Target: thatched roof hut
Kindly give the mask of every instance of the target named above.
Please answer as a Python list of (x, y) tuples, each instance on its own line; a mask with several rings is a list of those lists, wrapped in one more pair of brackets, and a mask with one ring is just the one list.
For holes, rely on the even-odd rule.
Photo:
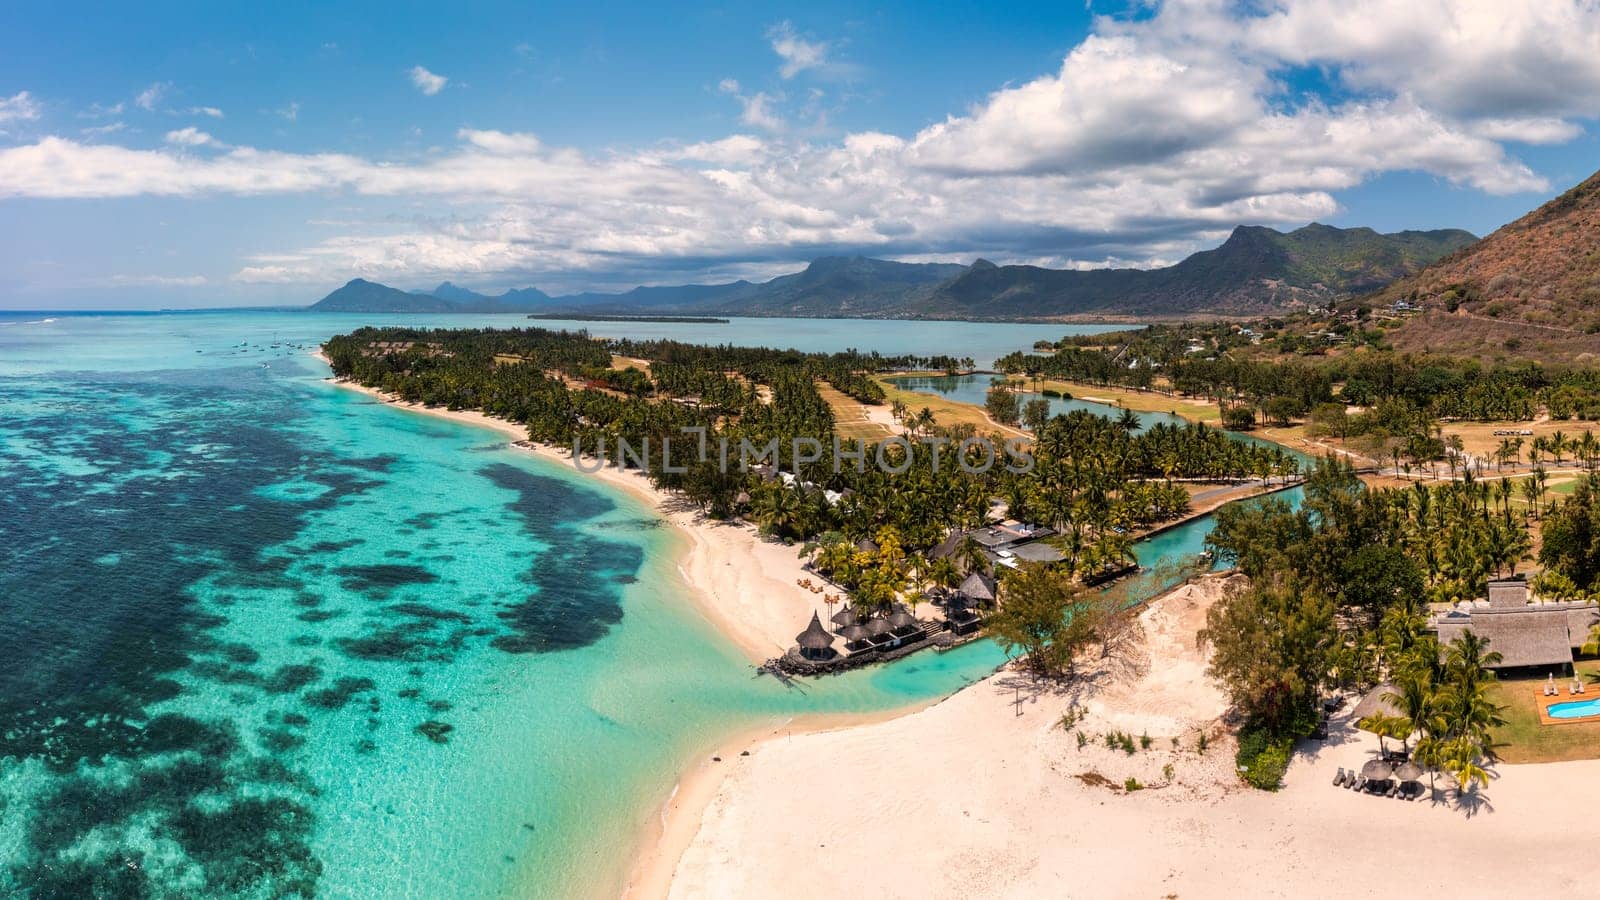
[(890, 615), (887, 620), (890, 626), (897, 631), (909, 627), (917, 625), (919, 621), (907, 609), (901, 608)]
[(970, 600), (991, 603), (995, 602), (997, 584), (995, 579), (991, 577), (978, 572), (973, 572), (968, 575), (958, 589), (958, 593)]
[(861, 623), (861, 617), (852, 606), (847, 605), (831, 616), (831, 623), (844, 628)]
[(869, 538), (863, 538), (854, 545), (858, 552), (870, 554), (877, 554), (880, 549), (878, 544)]
[(801, 655), (808, 659), (826, 658), (833, 653), (831, 648), (835, 638), (821, 624), (818, 614), (814, 612), (811, 620), (805, 630), (798, 635), (796, 639), (801, 651)]
[(927, 556), (929, 560), (936, 560), (954, 557), (960, 548), (965, 537), (965, 532), (958, 530), (953, 532), (942, 541), (929, 550)]
[(1399, 692), (1395, 685), (1386, 682), (1378, 685), (1365, 695), (1352, 710), (1352, 719), (1358, 721), (1376, 715), (1396, 717), (1403, 716), (1403, 711), (1386, 695)]
[(865, 627), (869, 635), (875, 637), (891, 631), (893, 626), (891, 626), (888, 620), (878, 617), (874, 617), (867, 622)]

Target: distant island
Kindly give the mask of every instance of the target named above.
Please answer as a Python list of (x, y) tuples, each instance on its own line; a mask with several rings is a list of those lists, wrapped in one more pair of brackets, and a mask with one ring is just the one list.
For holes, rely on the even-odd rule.
[(568, 313), (530, 313), (526, 318), (538, 320), (561, 320), (607, 322), (712, 324), (728, 324), (730, 319), (702, 316), (647, 315), (627, 315)]
[(1075, 316), (1165, 317), (1269, 315), (1323, 306), (1376, 291), (1476, 242), (1476, 236), (1461, 230), (1405, 231), (1383, 235), (1369, 228), (1340, 228), (1314, 223), (1287, 233), (1260, 226), (1238, 226), (1224, 243), (1168, 267), (1061, 270), (977, 260), (970, 265), (950, 263), (906, 263), (858, 256), (818, 258), (801, 271), (765, 281), (638, 287), (622, 293), (581, 293), (554, 297), (536, 288), (520, 288), (492, 296), (445, 282), (430, 291), (409, 292), (357, 278), (310, 307), (313, 311), (427, 313), (520, 313), (562, 318), (643, 315), (836, 317), (1014, 321), (1059, 319)]

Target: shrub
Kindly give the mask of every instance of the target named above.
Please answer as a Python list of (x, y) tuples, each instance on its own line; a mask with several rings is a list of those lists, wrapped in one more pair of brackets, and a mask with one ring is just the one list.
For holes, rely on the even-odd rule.
[(1144, 787), (1136, 778), (1129, 776), (1124, 783), (1124, 789), (1129, 792), (1140, 790)]
[(1169, 783), (1173, 780), (1175, 770), (1173, 764), (1168, 763), (1163, 766), (1163, 779)]
[(1152, 738), (1146, 733), (1141, 735), (1139, 740), (1140, 748), (1144, 750), (1148, 750), (1152, 743)]
[(1293, 746), (1293, 738), (1289, 736), (1275, 737), (1264, 728), (1248, 728), (1240, 733), (1238, 751), (1236, 755), (1236, 766), (1241, 779), (1252, 786), (1262, 790), (1275, 791), (1281, 786), (1282, 778), (1287, 769)]
[(1079, 749), (1082, 750), (1088, 742), (1088, 737), (1082, 732), (1077, 732), (1077, 744)]

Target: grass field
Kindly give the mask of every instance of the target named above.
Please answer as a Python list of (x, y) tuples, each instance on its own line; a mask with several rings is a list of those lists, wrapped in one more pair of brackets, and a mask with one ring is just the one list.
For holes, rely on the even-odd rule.
[[(1600, 722), (1545, 725), (1540, 722), (1537, 704), (1542, 679), (1517, 679), (1498, 682), (1491, 687), (1492, 701), (1503, 706), (1502, 715), (1507, 723), (1493, 732), (1501, 759), (1508, 763), (1535, 763), (1600, 758)], [(1600, 674), (1600, 659), (1576, 662), (1576, 669), (1588, 684), (1594, 684), (1594, 677)], [(1565, 690), (1564, 681), (1558, 677), (1557, 682)]]
[(611, 357), (610, 367), (614, 369), (621, 370), (631, 367), (641, 370), (647, 375), (651, 374), (651, 370), (650, 363), (646, 360), (621, 356), (613, 354)]
[(885, 391), (889, 405), (898, 399), (913, 411), (927, 407), (933, 412), (937, 423), (946, 426), (970, 422), (982, 433), (1000, 433), (1006, 436), (1027, 436), (1026, 431), (1001, 425), (993, 421), (982, 408), (974, 405), (952, 401), (938, 395), (915, 392), (906, 390), (880, 376), (875, 379)]
[[(1567, 439), (1578, 437), (1586, 430), (1595, 432), (1600, 437), (1600, 423), (1589, 421), (1544, 421), (1539, 422), (1449, 422), (1442, 425), (1444, 436), (1456, 435), (1461, 438), (1464, 449), (1467, 453), (1482, 457), (1492, 457), (1501, 442), (1509, 437), (1514, 440), (1520, 436), (1523, 442), (1522, 453), (1518, 461), (1526, 462), (1526, 454), (1534, 437), (1547, 437), (1560, 430)], [(1533, 435), (1495, 435), (1494, 431), (1517, 431), (1530, 430)], [(1563, 461), (1572, 461), (1573, 457), (1569, 450), (1563, 453)], [(1546, 455), (1547, 465), (1551, 463)]]
[(834, 415), (836, 433), (843, 439), (859, 439), (870, 443), (880, 441), (892, 436), (893, 432), (881, 422), (872, 420), (867, 406), (823, 382), (818, 382), (816, 386), (819, 393), (830, 406)]
[[(1214, 425), (1220, 424), (1220, 411), (1216, 404), (1157, 393), (1055, 380), (1044, 380), (1039, 383), (1042, 387), (1066, 392), (1075, 398), (1109, 401), (1116, 405), (1143, 412), (1161, 412), (1174, 414), (1189, 420)], [(1034, 383), (1029, 379), (1028, 387)]]

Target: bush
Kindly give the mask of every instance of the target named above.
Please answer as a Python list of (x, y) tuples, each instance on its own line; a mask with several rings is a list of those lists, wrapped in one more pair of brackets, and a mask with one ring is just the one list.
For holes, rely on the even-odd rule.
[(1143, 733), (1139, 740), (1141, 750), (1147, 750), (1151, 747), (1152, 739), (1147, 733)]
[(1140, 790), (1144, 787), (1138, 780), (1130, 776), (1124, 781), (1124, 789), (1129, 792)]
[(1241, 732), (1236, 757), (1236, 766), (1241, 779), (1252, 786), (1262, 790), (1277, 791), (1288, 766), (1293, 747), (1293, 738), (1289, 736), (1275, 737), (1263, 728), (1250, 728)]

